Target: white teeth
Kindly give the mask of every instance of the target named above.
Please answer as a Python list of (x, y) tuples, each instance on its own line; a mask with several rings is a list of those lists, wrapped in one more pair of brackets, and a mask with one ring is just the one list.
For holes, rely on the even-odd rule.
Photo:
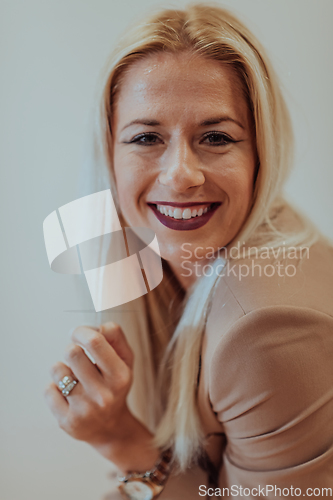
[(210, 207), (200, 208), (198, 211), (197, 209), (185, 208), (186, 209), (168, 207), (164, 205), (157, 205), (157, 210), (161, 213), (167, 216), (172, 217), (179, 220), (182, 219), (188, 220), (195, 217), (199, 217), (205, 213), (207, 212)]
[(182, 218), (185, 219), (190, 219), (191, 217), (191, 209), (188, 208), (184, 210), (182, 214)]

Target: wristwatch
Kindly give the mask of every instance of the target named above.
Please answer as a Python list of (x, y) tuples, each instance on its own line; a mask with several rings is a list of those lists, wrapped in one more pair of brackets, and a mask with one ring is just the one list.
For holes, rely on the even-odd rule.
[(121, 483), (118, 488), (125, 499), (130, 500), (155, 500), (163, 490), (171, 469), (171, 463), (172, 453), (170, 449), (169, 449), (162, 453), (159, 460), (151, 470), (141, 473), (135, 472), (131, 472), (126, 476), (122, 477), (118, 477), (118, 479)]

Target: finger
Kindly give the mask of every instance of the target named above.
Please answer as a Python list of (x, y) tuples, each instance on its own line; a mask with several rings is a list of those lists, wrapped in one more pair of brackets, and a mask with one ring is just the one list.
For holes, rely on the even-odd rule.
[(100, 371), (96, 365), (92, 363), (85, 353), (83, 349), (77, 344), (72, 343), (67, 346), (65, 353), (65, 359), (76, 378), (80, 381), (84, 388), (87, 392), (94, 393), (100, 389), (102, 384), (104, 385), (103, 378)]
[[(113, 322), (107, 322), (98, 328), (86, 326), (81, 326), (71, 331), (71, 337), (73, 341), (79, 344), (78, 339), (76, 334), (78, 329), (85, 328), (102, 333), (102, 334), (113, 348), (121, 359), (125, 362), (125, 364), (131, 368), (133, 367), (134, 356), (131, 348), (129, 345), (125, 335), (123, 331), (119, 325)], [(88, 352), (88, 358), (91, 353)], [(80, 346), (83, 347), (85, 350), (85, 346)]]
[(79, 327), (75, 327), (70, 329), (69, 331), (69, 335), (71, 339), (73, 333), (76, 329), (81, 327), (91, 329), (95, 331), (99, 331), (99, 329), (100, 328), (89, 325), (80, 325)]
[[(88, 351), (82, 346), (81, 346), (85, 352), (85, 353), (90, 360), (91, 360), (93, 364), (96, 364), (95, 361)], [(97, 327), (86, 325), (80, 325), (80, 327), (89, 328), (95, 331), (99, 331), (99, 328)], [(73, 339), (72, 335), (75, 330), (77, 327), (73, 328), (69, 331), (69, 336), (73, 341)]]
[(50, 409), (53, 414), (57, 419), (60, 425), (66, 420), (69, 410), (69, 406), (68, 402), (64, 396), (62, 395), (57, 386), (53, 381), (46, 387), (44, 392), (44, 396)]
[(133, 367), (133, 363), (134, 359), (133, 352), (129, 345), (125, 335), (123, 331), (120, 326), (113, 322), (108, 322), (100, 325), (99, 330), (123, 361), (131, 368)]
[[(77, 376), (73, 372), (70, 367), (61, 362), (57, 362), (52, 366), (50, 371), (52, 378), (57, 388), (60, 393), (62, 398), (65, 396), (61, 394), (61, 389), (58, 384), (66, 376), (72, 377), (74, 379), (78, 380)], [(82, 390), (78, 382), (67, 397), (82, 394)]]
[(99, 332), (86, 327), (77, 327), (72, 334), (73, 341), (88, 350), (88, 352), (92, 355), (104, 378), (112, 383), (112, 379), (117, 380), (124, 372), (124, 368), (128, 368), (124, 361), (120, 358), (113, 347), (109, 344), (104, 335)]

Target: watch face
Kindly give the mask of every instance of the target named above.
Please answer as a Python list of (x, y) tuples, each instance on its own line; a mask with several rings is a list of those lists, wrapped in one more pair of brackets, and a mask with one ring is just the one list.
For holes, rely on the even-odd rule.
[(137, 481), (133, 480), (135, 481), (130, 481), (124, 484), (124, 491), (128, 494), (131, 499), (136, 500), (152, 500), (153, 498), (153, 493), (151, 489), (147, 484), (140, 481)]

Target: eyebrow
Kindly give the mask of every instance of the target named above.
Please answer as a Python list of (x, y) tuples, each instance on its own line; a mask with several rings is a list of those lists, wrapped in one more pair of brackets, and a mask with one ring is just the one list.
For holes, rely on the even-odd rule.
[(156, 120), (151, 120), (143, 118), (144, 119), (136, 119), (130, 122), (129, 124), (125, 125), (121, 131), (131, 126), (136, 124), (140, 124), (148, 126), (157, 126), (162, 124)]
[(228, 116), (220, 116), (222, 117), (218, 117), (206, 120), (200, 123), (200, 126), (208, 126), (218, 124), (223, 122), (230, 121), (236, 124), (243, 129), (245, 129), (244, 125), (242, 125), (242, 123)]
[[(243, 129), (245, 129), (244, 125), (242, 125), (239, 121), (232, 118), (228, 116), (221, 116), (205, 120), (199, 123), (199, 126), (207, 126), (214, 125), (228, 121), (230, 121), (236, 124)], [(138, 124), (149, 126), (158, 126), (162, 124), (158, 121), (144, 118), (142, 119), (139, 118), (132, 121), (123, 127), (122, 131), (127, 128), (133, 125)]]

